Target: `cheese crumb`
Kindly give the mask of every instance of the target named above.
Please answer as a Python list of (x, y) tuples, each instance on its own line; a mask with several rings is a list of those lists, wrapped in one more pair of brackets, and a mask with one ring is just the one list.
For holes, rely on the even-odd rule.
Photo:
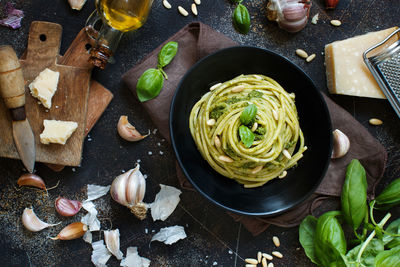
[(40, 100), (44, 107), (50, 109), (52, 104), (51, 100), (57, 89), (59, 78), (59, 72), (53, 71), (47, 68), (41, 72), (29, 86), (32, 96)]

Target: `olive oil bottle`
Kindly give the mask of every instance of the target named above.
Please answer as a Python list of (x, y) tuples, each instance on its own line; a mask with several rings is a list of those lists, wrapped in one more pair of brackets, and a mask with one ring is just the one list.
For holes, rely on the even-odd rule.
[[(153, 0), (96, 0), (96, 10), (87, 20), (85, 29), (89, 37), (96, 41), (96, 45), (89, 51), (90, 55), (89, 62), (103, 70), (108, 62), (111, 61), (123, 33), (136, 30), (143, 26), (147, 19), (153, 2)], [(95, 29), (98, 22), (102, 22), (102, 26), (99, 30)]]
[(113, 28), (122, 32), (126, 32), (138, 29), (144, 24), (148, 16), (153, 0), (97, 0), (96, 3), (96, 7), (98, 12), (103, 19), (103, 21)]

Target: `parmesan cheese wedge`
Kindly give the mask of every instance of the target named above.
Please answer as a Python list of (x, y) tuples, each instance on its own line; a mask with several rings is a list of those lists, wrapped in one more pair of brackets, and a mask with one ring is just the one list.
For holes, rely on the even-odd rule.
[[(327, 84), (330, 93), (357, 96), (361, 97), (382, 98), (380, 99), (386, 98), (380, 89), (377, 83), (368, 69), (363, 60), (363, 52), (369, 48), (385, 39), (390, 34), (398, 27), (394, 27), (388, 29), (369, 33), (340, 41), (336, 41), (325, 46), (325, 57)], [(398, 40), (398, 35), (395, 36)]]
[(40, 140), (42, 144), (56, 143), (64, 145), (68, 139), (78, 127), (78, 123), (70, 121), (48, 120), (44, 120), (44, 130), (40, 135)]
[(52, 104), (51, 100), (57, 89), (59, 78), (59, 73), (47, 68), (41, 72), (29, 86), (32, 96), (40, 100), (44, 107), (50, 109)]

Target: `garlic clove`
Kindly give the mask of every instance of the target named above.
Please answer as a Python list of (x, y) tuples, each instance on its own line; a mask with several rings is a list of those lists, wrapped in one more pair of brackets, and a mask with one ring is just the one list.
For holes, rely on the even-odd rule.
[(82, 206), (82, 203), (76, 200), (72, 200), (60, 197), (58, 197), (55, 202), (55, 206), (56, 210), (60, 215), (68, 217), (77, 214), (80, 210)]
[(83, 222), (76, 222), (70, 224), (61, 230), (59, 234), (55, 237), (50, 238), (53, 240), (71, 240), (79, 238), (83, 236), (88, 229), (87, 225), (82, 223)]
[(127, 116), (121, 116), (118, 123), (117, 128), (119, 135), (124, 139), (128, 141), (139, 141), (150, 135), (150, 129), (147, 135), (142, 135), (138, 132), (134, 126), (129, 123), (128, 118)]
[(120, 250), (120, 234), (118, 229), (114, 229), (116, 230), (112, 230), (104, 231), (104, 238), (106, 245), (107, 249), (119, 260), (121, 260), (123, 258), (123, 254)]
[(350, 143), (349, 139), (344, 133), (337, 129), (333, 131), (333, 152), (331, 158), (333, 159), (340, 158), (346, 155), (350, 147)]
[(87, 0), (68, 0), (69, 3), (72, 9), (77, 10), (81, 10), (86, 1)]
[(51, 224), (44, 222), (37, 217), (33, 210), (34, 209), (26, 208), (25, 208), (22, 215), (22, 222), (25, 228), (30, 231), (35, 232), (41, 231), (42, 230), (48, 227), (54, 226), (59, 224), (62, 222), (55, 224)]
[(26, 173), (26, 174), (21, 175), (17, 182), (17, 183), (20, 187), (23, 186), (30, 186), (45, 190), (46, 190), (46, 187), (44, 182), (42, 178), (35, 174), (30, 173)]
[(303, 0), (270, 0), (267, 6), (267, 18), (272, 21), (276, 21), (278, 23), (279, 27), (289, 32), (297, 32), (303, 29), (307, 24), (310, 9), (311, 5), (311, 1)]

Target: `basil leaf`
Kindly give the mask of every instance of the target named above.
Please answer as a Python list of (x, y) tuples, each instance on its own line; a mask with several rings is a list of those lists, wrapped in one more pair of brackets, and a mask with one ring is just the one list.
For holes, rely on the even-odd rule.
[(140, 76), (140, 77), (137, 83), (136, 88), (138, 99), (142, 102), (144, 102), (152, 99), (156, 97), (160, 92), (163, 86), (164, 80), (164, 78), (160, 70), (151, 68), (147, 70)]
[(176, 54), (178, 49), (178, 43), (176, 42), (170, 41), (172, 42), (169, 42), (163, 46), (158, 55), (158, 63), (159, 67), (163, 68), (164, 67), (170, 63), (172, 61)]
[(238, 4), (238, 5), (235, 9), (233, 15), (233, 20), (235, 28), (241, 33), (243, 34), (247, 34), (250, 28), (250, 17), (249, 13), (247, 9), (244, 5), (240, 4)]
[(375, 207), (379, 209), (387, 209), (399, 204), (400, 204), (400, 178), (391, 182), (382, 192), (379, 196), (375, 198), (376, 202), (376, 206)]
[(367, 187), (366, 174), (365, 170), (361, 164), (357, 159), (353, 159), (347, 168), (346, 175), (341, 196), (342, 216), (343, 214), (344, 219), (354, 230), (358, 228), (362, 222), (368, 211), (367, 200)]
[[(375, 257), (382, 251), (384, 251), (384, 246), (382, 241), (378, 239), (374, 238), (370, 242), (365, 249), (361, 257), (361, 259), (360, 263), (364, 266), (369, 267), (373, 267), (374, 265)], [(349, 251), (346, 255), (348, 261), (356, 263), (359, 251), (361, 248), (363, 244), (360, 244)]]
[(381, 252), (376, 256), (374, 266), (377, 267), (400, 267), (400, 247), (397, 247), (390, 250)]
[(239, 128), (239, 135), (241, 140), (245, 146), (246, 148), (250, 148), (254, 141), (255, 137), (254, 133), (246, 126), (242, 125)]
[(317, 220), (314, 216), (308, 215), (302, 222), (300, 225), (299, 230), (299, 240), (307, 256), (313, 263), (318, 264), (317, 257), (316, 259), (315, 253), (314, 240), (315, 232), (317, 224)]
[(384, 243), (386, 247), (390, 249), (400, 245), (400, 218), (398, 218), (398, 219), (389, 224), (389, 226), (385, 229), (385, 233), (382, 240)]
[(337, 266), (343, 266), (343, 261), (342, 257), (346, 252), (346, 246), (347, 246), (343, 230), (336, 216), (340, 215), (340, 212), (331, 212), (323, 214), (319, 219), (318, 218), (314, 239), (315, 255), (319, 263), (323, 266), (332, 266), (333, 262)]
[(247, 125), (249, 125), (253, 123), (255, 119), (257, 111), (257, 106), (254, 104), (250, 104), (243, 110), (240, 116), (240, 120), (242, 124)]

